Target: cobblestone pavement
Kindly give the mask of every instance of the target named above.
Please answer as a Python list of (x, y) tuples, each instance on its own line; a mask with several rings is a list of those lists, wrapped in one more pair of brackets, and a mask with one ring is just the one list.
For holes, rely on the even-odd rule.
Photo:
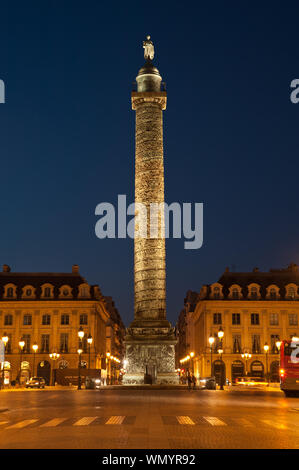
[(33, 390), (16, 393), (0, 392), (0, 448), (34, 448), (57, 449), (61, 448), (96, 449), (214, 449), (236, 449), (299, 448), (299, 398), (286, 398), (279, 392), (232, 391), (138, 390), (111, 390), (89, 391), (68, 390), (63, 393), (54, 390), (38, 391)]

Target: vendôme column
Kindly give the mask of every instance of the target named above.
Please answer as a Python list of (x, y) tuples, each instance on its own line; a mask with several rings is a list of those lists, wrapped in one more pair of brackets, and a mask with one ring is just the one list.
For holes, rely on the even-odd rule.
[[(134, 319), (127, 331), (125, 340), (126, 350), (126, 372), (123, 383), (178, 383), (178, 378), (175, 369), (174, 347), (176, 342), (174, 334), (174, 330), (166, 319), (166, 276), (165, 259), (164, 216), (157, 220), (155, 236), (150, 237), (150, 203), (164, 203), (164, 172), (163, 149), (163, 118), (162, 113), (166, 108), (166, 91), (161, 91), (161, 84), (162, 78), (157, 68), (152, 64), (155, 49), (149, 35), (143, 43), (145, 63), (136, 77), (137, 91), (131, 93), (132, 109), (136, 111), (136, 124), (135, 139), (136, 143), (135, 166), (135, 200), (138, 217), (142, 215), (137, 203), (141, 203), (147, 208), (145, 232), (141, 237), (142, 228), (140, 223), (135, 223), (134, 256)], [(151, 224), (152, 231), (154, 226)]]

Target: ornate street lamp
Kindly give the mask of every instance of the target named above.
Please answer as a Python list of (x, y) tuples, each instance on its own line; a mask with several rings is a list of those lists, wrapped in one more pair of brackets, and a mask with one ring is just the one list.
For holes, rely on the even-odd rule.
[(25, 342), (22, 337), (21, 339), (18, 344), (19, 344), (20, 352), (20, 370), (19, 375), (20, 373), (19, 383), (21, 386), (21, 380), (22, 364), (22, 357), (23, 351), (25, 344)]
[(223, 342), (224, 332), (222, 328), (223, 327), (220, 327), (218, 333), (218, 337), (220, 340), (220, 349), (219, 347), (218, 352), (220, 355), (221, 365), (221, 369), (220, 390), (224, 390), (223, 384), (224, 378), (224, 364), (222, 360), (223, 348)]
[(110, 385), (110, 379), (111, 381), (110, 374), (110, 369), (111, 365), (110, 362), (111, 356), (110, 352), (108, 352), (106, 353), (108, 365), (108, 372), (107, 376), (108, 374), (107, 380), (108, 378), (107, 383), (107, 385)]
[[(53, 364), (51, 368), (50, 379), (50, 385), (52, 385), (53, 379), (54, 376), (55, 378), (54, 369), (55, 362), (60, 356), (60, 354), (55, 352), (49, 354), (50, 359), (53, 361)], [(54, 384), (55, 386), (55, 382), (54, 380)]]
[(76, 389), (81, 390), (81, 356), (83, 351), (80, 347), (77, 352), (78, 352), (79, 357), (78, 368), (78, 388)]
[(246, 352), (242, 354), (241, 353), (241, 357), (245, 359), (245, 376), (249, 375), (248, 374), (248, 370), (247, 365), (248, 360), (253, 356), (250, 353)]
[(267, 382), (267, 386), (269, 386), (269, 381), (268, 364), (268, 358), (269, 346), (266, 341), (264, 346), (264, 350), (266, 355), (266, 372)]
[(209, 339), (208, 339), (210, 346), (210, 352), (211, 368), (211, 378), (213, 374), (212, 359), (212, 351), (213, 345), (215, 341), (215, 337), (214, 337), (211, 332)]
[(87, 340), (89, 348), (89, 360), (88, 369), (90, 369), (90, 357), (91, 347), (93, 340), (93, 339), (90, 333), (87, 338)]
[(35, 367), (35, 359), (36, 353), (38, 349), (38, 346), (36, 342), (32, 345), (33, 352), (34, 350), (33, 363), (33, 372), (32, 376), (34, 377)]
[(275, 344), (278, 351), (279, 353), (280, 350), (280, 346), (281, 348), (282, 341), (281, 341), (278, 339)]

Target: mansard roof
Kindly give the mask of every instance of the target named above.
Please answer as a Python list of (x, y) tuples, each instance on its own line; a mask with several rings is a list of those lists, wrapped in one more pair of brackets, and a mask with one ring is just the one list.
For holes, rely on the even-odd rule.
[[(16, 299), (11, 300), (24, 300), (22, 297), (22, 288), (26, 286), (32, 286), (35, 290), (36, 299), (40, 298), (42, 290), (41, 287), (45, 284), (51, 284), (54, 288), (54, 297), (46, 300), (56, 300), (59, 295), (59, 289), (63, 286), (69, 286), (72, 290), (73, 299), (77, 297), (79, 292), (79, 286), (84, 283), (88, 284), (85, 278), (80, 275), (77, 266), (77, 269), (73, 267), (73, 272), (69, 273), (34, 272), (11, 272), (9, 266), (5, 265), (3, 267), (3, 272), (0, 272), (0, 299), (3, 299), (4, 286), (8, 284), (13, 284), (17, 287), (16, 291), (17, 295)], [(90, 286), (90, 299), (95, 299), (96, 286)], [(60, 298), (59, 300), (64, 300)]]
[[(298, 266), (293, 263), (284, 269), (271, 269), (267, 272), (262, 272), (257, 269), (259, 268), (254, 268), (252, 272), (230, 272), (227, 268), (217, 282), (222, 285), (222, 292), (225, 300), (227, 299), (229, 294), (229, 290), (232, 285), (240, 285), (244, 300), (246, 300), (248, 293), (248, 286), (251, 284), (256, 284), (260, 286), (261, 299), (266, 298), (267, 288), (272, 285), (277, 286), (280, 290), (280, 295), (283, 300), (286, 295), (286, 286), (293, 283), (299, 287), (299, 273)], [(205, 293), (204, 298), (209, 298), (212, 289), (211, 288), (212, 284), (204, 286), (201, 293)]]

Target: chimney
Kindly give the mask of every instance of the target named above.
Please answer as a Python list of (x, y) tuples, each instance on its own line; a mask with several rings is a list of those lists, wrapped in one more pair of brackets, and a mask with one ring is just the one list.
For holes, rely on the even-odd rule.
[(11, 271), (10, 265), (9, 267), (7, 264), (4, 264), (3, 266), (3, 270), (1, 271), (8, 273)]
[(75, 274), (79, 274), (79, 266), (76, 264), (72, 266), (72, 273)]

